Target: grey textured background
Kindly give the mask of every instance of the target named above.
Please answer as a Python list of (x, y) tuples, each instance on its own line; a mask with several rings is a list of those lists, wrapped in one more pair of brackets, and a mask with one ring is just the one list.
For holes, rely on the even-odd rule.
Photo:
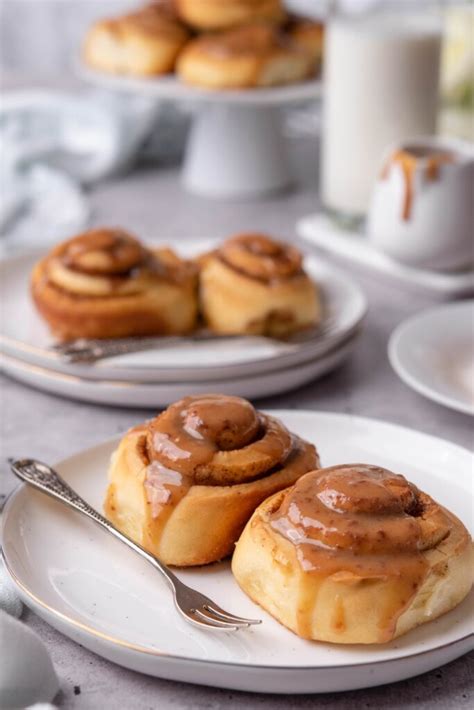
[[(55, 702), (59, 707), (86, 710), (204, 708), (215, 710), (222, 708), (303, 709), (404, 708), (456, 710), (473, 706), (474, 652), (440, 669), (414, 679), (379, 688), (339, 694), (292, 697), (249, 694), (188, 685), (150, 678), (119, 668), (89, 652), (55, 631), (31, 612), (25, 610), (24, 621), (36, 630), (49, 648), (61, 682), (61, 692)], [(117, 223), (148, 239), (165, 235), (178, 246), (180, 238), (222, 236), (247, 229), (262, 229), (286, 239), (295, 239), (295, 220), (317, 208), (317, 142), (299, 139), (293, 142), (292, 158), (296, 180), (294, 191), (260, 201), (210, 202), (182, 192), (176, 168), (141, 167), (132, 174), (99, 185), (90, 192), (94, 224)], [(403, 385), (392, 371), (386, 357), (387, 338), (394, 327), (406, 317), (436, 302), (430, 294), (414, 292), (387, 279), (344, 265), (369, 296), (370, 310), (367, 326), (353, 357), (334, 373), (292, 393), (258, 402), (259, 406), (348, 412), (398, 423), (442, 437), (468, 447), (472, 446), (472, 423), (469, 418), (423, 399)], [(0, 494), (6, 494), (17, 484), (6, 468), (5, 457), (27, 455), (53, 462), (114, 435), (151, 414), (139, 409), (123, 410), (71, 402), (31, 389), (4, 377), (0, 380), (0, 411), (1, 443)], [(113, 0), (0, 0), (2, 78), (5, 86), (39, 86), (45, 82), (38, 77), (56, 77), (55, 86), (69, 86), (70, 54), (88, 23), (119, 2)]]

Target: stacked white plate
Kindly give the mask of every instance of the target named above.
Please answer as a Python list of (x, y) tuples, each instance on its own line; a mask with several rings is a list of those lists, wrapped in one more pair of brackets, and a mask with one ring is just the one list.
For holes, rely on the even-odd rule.
[[(179, 343), (153, 350), (111, 358), (92, 364), (70, 364), (62, 361), (51, 348), (53, 341), (34, 309), (29, 294), (28, 282), (32, 266), (39, 257), (38, 253), (13, 257), (0, 263), (0, 296), (3, 306), (0, 339), (3, 368), (7, 374), (30, 385), (57, 394), (85, 401), (128, 407), (162, 407), (183, 396), (211, 391), (237, 395), (253, 399), (284, 392), (300, 386), (327, 373), (345, 360), (355, 347), (367, 309), (367, 302), (359, 287), (344, 273), (315, 257), (309, 256), (305, 261), (306, 270), (320, 286), (323, 295), (324, 315), (322, 326), (306, 336), (301, 342), (283, 343), (264, 338), (245, 337), (198, 342), (184, 337)], [(207, 241), (180, 242), (179, 253), (191, 257), (212, 248), (216, 243)]]

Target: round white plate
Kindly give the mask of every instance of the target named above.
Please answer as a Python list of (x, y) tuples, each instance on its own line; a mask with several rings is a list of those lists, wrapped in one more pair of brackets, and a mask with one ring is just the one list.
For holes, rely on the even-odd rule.
[[(458, 608), (390, 643), (379, 646), (342, 646), (306, 641), (292, 634), (248, 599), (234, 581), (227, 562), (177, 573), (182, 580), (207, 594), (234, 613), (264, 620), (261, 626), (236, 633), (214, 633), (193, 628), (177, 616), (166, 583), (147, 563), (92, 523), (35, 490), (21, 486), (9, 500), (3, 515), (3, 548), (6, 564), (24, 601), (54, 627), (96, 653), (123, 666), (152, 675), (175, 680), (242, 690), (279, 693), (333, 692), (377, 685), (414, 676), (451, 661), (473, 648), (473, 592)], [(444, 504), (472, 528), (473, 490), (471, 453), (451, 443), (387, 423), (345, 415), (311, 412), (275, 411), (292, 431), (317, 444), (324, 465), (355, 461), (379, 464), (401, 473)], [(106, 472), (112, 451), (119, 441), (115, 439), (69, 458), (56, 466), (63, 477), (91, 504), (100, 510), (106, 487)], [(26, 450), (18, 456), (29, 456)]]
[[(62, 373), (95, 379), (117, 379), (134, 382), (143, 381), (166, 384), (171, 381), (206, 382), (267, 373), (303, 363), (327, 353), (356, 330), (365, 318), (367, 301), (360, 288), (344, 273), (313, 256), (307, 256), (305, 264), (312, 278), (320, 285), (323, 296), (325, 321), (331, 323), (331, 333), (321, 338), (314, 330), (314, 337), (297, 346), (290, 347), (269, 340), (247, 337), (237, 340), (214, 341), (197, 343), (183, 337), (182, 344), (153, 351), (133, 354), (102, 361), (93, 365), (69, 365), (60, 362), (55, 354), (48, 349), (53, 342), (46, 327), (37, 314), (31, 301), (28, 284), (32, 267), (41, 255), (37, 253), (8, 258), (0, 263), (0, 299), (3, 304), (3, 315), (0, 326), (0, 347), (7, 355)], [(177, 247), (180, 253), (191, 258), (216, 246), (216, 241), (180, 241)]]
[(474, 301), (470, 300), (439, 307), (426, 311), (403, 322), (394, 330), (389, 341), (388, 353), (391, 364), (401, 379), (409, 386), (426, 397), (453, 409), (469, 414), (474, 415)]
[(181, 381), (164, 383), (103, 380), (91, 380), (61, 373), (38, 366), (29, 364), (7, 355), (0, 355), (0, 365), (7, 374), (27, 384), (49, 392), (77, 400), (126, 407), (165, 407), (174, 401), (187, 395), (204, 393), (213, 391), (255, 399), (282, 393), (296, 388), (326, 374), (342, 363), (352, 351), (358, 338), (358, 332), (323, 357), (283, 369), (262, 374), (230, 379), (192, 382)]
[(266, 105), (283, 105), (317, 98), (321, 96), (322, 90), (322, 83), (320, 79), (315, 79), (285, 86), (279, 86), (267, 88), (249, 89), (216, 90), (197, 87), (186, 84), (173, 75), (166, 76), (145, 78), (110, 74), (93, 70), (77, 59), (76, 64), (76, 71), (81, 78), (90, 83), (106, 89), (144, 95), (153, 98), (192, 102), (202, 101), (223, 104), (235, 104), (251, 106)]

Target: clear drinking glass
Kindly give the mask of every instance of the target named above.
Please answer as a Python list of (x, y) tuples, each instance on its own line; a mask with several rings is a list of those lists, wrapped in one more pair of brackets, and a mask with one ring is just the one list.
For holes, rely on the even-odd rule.
[(422, 0), (371, 0), (336, 0), (332, 5), (325, 38), (325, 58), (322, 155), (320, 180), (322, 202), (326, 210), (340, 223), (346, 226), (357, 226), (367, 212), (372, 188), (384, 151), (391, 145), (413, 136), (434, 134), (436, 130), (442, 27), (441, 3)]

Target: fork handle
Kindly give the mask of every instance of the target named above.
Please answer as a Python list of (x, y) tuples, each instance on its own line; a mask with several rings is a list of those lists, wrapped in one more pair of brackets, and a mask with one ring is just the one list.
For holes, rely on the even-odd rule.
[(104, 529), (127, 545), (153, 565), (166, 579), (173, 590), (180, 582), (167, 566), (137, 543), (123, 533), (72, 489), (59, 475), (54, 469), (40, 462), (30, 459), (10, 461), (11, 469), (16, 476), (26, 483), (46, 494), (58, 500), (65, 505), (78, 511), (95, 522)]

